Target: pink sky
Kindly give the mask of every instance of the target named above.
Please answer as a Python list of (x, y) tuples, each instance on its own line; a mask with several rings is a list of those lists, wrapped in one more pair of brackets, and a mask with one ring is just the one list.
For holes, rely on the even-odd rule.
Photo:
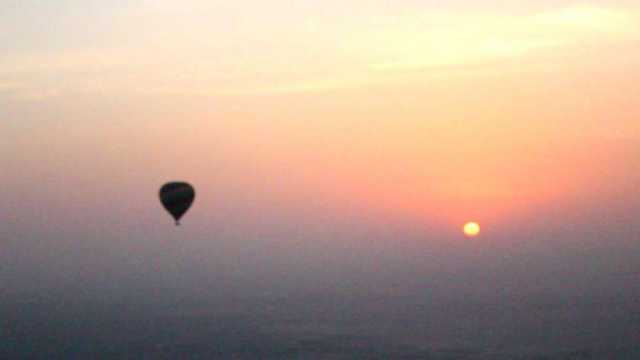
[[(36, 187), (52, 201), (70, 184), (81, 189), (74, 207), (65, 207), (66, 216), (80, 215), (87, 208), (99, 208), (105, 194), (141, 200), (141, 188), (153, 188), (168, 178), (183, 178), (207, 187), (200, 202), (201, 213), (211, 217), (217, 199), (255, 203), (258, 214), (276, 204), (295, 213), (310, 203), (337, 215), (347, 210), (455, 229), (468, 220), (486, 222), (496, 229), (511, 222), (545, 215), (546, 209), (560, 206), (578, 212), (586, 206), (609, 206), (624, 198), (635, 201), (640, 130), (638, 103), (640, 11), (632, 2), (537, 2), (505, 8), (494, 2), (457, 1), (446, 7), (409, 1), (403, 5), (369, 2), (296, 2), (256, 2), (166, 1), (74, 7), (72, 0), (63, 15), (50, 6), (27, 4), (12, 12), (11, 22), (1, 22), (11, 39), (9, 51), (0, 56), (0, 88), (6, 149), (0, 157), (10, 170), (6, 181), (12, 189), (21, 189), (9, 203), (18, 204), (22, 196), (34, 195)], [(55, 27), (41, 38), (34, 35), (34, 30)], [(56, 20), (47, 24), (47, 14)]]

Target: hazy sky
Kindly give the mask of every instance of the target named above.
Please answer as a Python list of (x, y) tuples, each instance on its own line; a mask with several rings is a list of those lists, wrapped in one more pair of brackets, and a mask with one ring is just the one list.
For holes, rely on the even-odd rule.
[[(580, 275), (587, 284), (593, 274), (613, 275), (637, 270), (640, 203), (640, 7), (636, 1), (416, 1), (250, 1), (185, 0), (181, 1), (11, 0), (0, 9), (0, 182), (0, 257), (5, 291), (18, 292), (72, 286), (77, 292), (107, 286), (117, 293), (124, 280), (146, 279), (156, 272), (194, 284), (201, 279), (226, 279), (224, 284), (249, 283), (275, 287), (280, 281), (313, 289), (354, 278), (372, 282), (395, 276), (414, 286), (427, 276), (445, 282), (472, 267), (476, 274), (499, 274), (516, 289), (522, 277), (553, 273), (535, 286), (537, 291)], [(157, 189), (168, 180), (189, 180), (199, 195), (182, 228), (176, 229), (157, 201)], [(470, 241), (462, 236), (461, 227), (468, 220), (480, 221), (484, 234)], [(323, 278), (323, 286), (308, 280)]]

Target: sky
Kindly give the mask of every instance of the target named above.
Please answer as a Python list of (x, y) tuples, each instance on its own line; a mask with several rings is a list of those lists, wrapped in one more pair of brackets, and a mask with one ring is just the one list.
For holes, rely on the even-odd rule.
[[(0, 161), (2, 184), (0, 210), (0, 281), (6, 302), (40, 301), (47, 304), (102, 299), (107, 303), (166, 301), (178, 312), (196, 311), (175, 305), (180, 297), (232, 304), (244, 298), (249, 309), (266, 297), (291, 301), (301, 294), (314, 294), (327, 303), (363, 302), (403, 341), (434, 343), (395, 330), (395, 309), (465, 298), (497, 304), (607, 297), (607, 306), (621, 308), (610, 296), (626, 301), (637, 296), (640, 224), (635, 218), (640, 212), (640, 91), (640, 7), (636, 1), (446, 1), (280, 1), (175, 1), (12, 0), (0, 10)], [(171, 180), (187, 180), (196, 187), (197, 200), (178, 230), (159, 204), (157, 190)], [(478, 238), (466, 239), (461, 230), (466, 221), (479, 221), (483, 231)]]

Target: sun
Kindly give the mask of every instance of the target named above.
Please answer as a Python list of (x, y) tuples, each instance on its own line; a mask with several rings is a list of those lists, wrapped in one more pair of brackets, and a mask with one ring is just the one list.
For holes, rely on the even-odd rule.
[(475, 237), (479, 235), (481, 228), (480, 230), (480, 225), (476, 222), (469, 222), (464, 225), (463, 230), (464, 234), (469, 237)]

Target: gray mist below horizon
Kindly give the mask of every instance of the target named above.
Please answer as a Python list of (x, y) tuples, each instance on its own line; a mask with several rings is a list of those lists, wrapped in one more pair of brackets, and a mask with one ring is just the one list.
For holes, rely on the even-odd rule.
[[(4, 285), (0, 302), (0, 357), (7, 358), (203, 358), (276, 359), (287, 358), (510, 359), (633, 359), (640, 355), (637, 344), (640, 321), (640, 273), (632, 272), (640, 258), (634, 245), (611, 248), (593, 245), (580, 251), (570, 247), (537, 247), (537, 251), (510, 248), (468, 251), (422, 247), (422, 254), (409, 246), (391, 251), (384, 247), (329, 249), (317, 238), (317, 244), (283, 249), (268, 241), (253, 240), (250, 245), (210, 246), (220, 239), (198, 245), (183, 237), (190, 230), (165, 228), (169, 235), (183, 240), (165, 244), (162, 251), (146, 248), (133, 253), (100, 252), (98, 245), (55, 254), (20, 254), (17, 242), (12, 249), (22, 257), (4, 258), (0, 279)], [(225, 249), (226, 258), (215, 254), (216, 248)]]

